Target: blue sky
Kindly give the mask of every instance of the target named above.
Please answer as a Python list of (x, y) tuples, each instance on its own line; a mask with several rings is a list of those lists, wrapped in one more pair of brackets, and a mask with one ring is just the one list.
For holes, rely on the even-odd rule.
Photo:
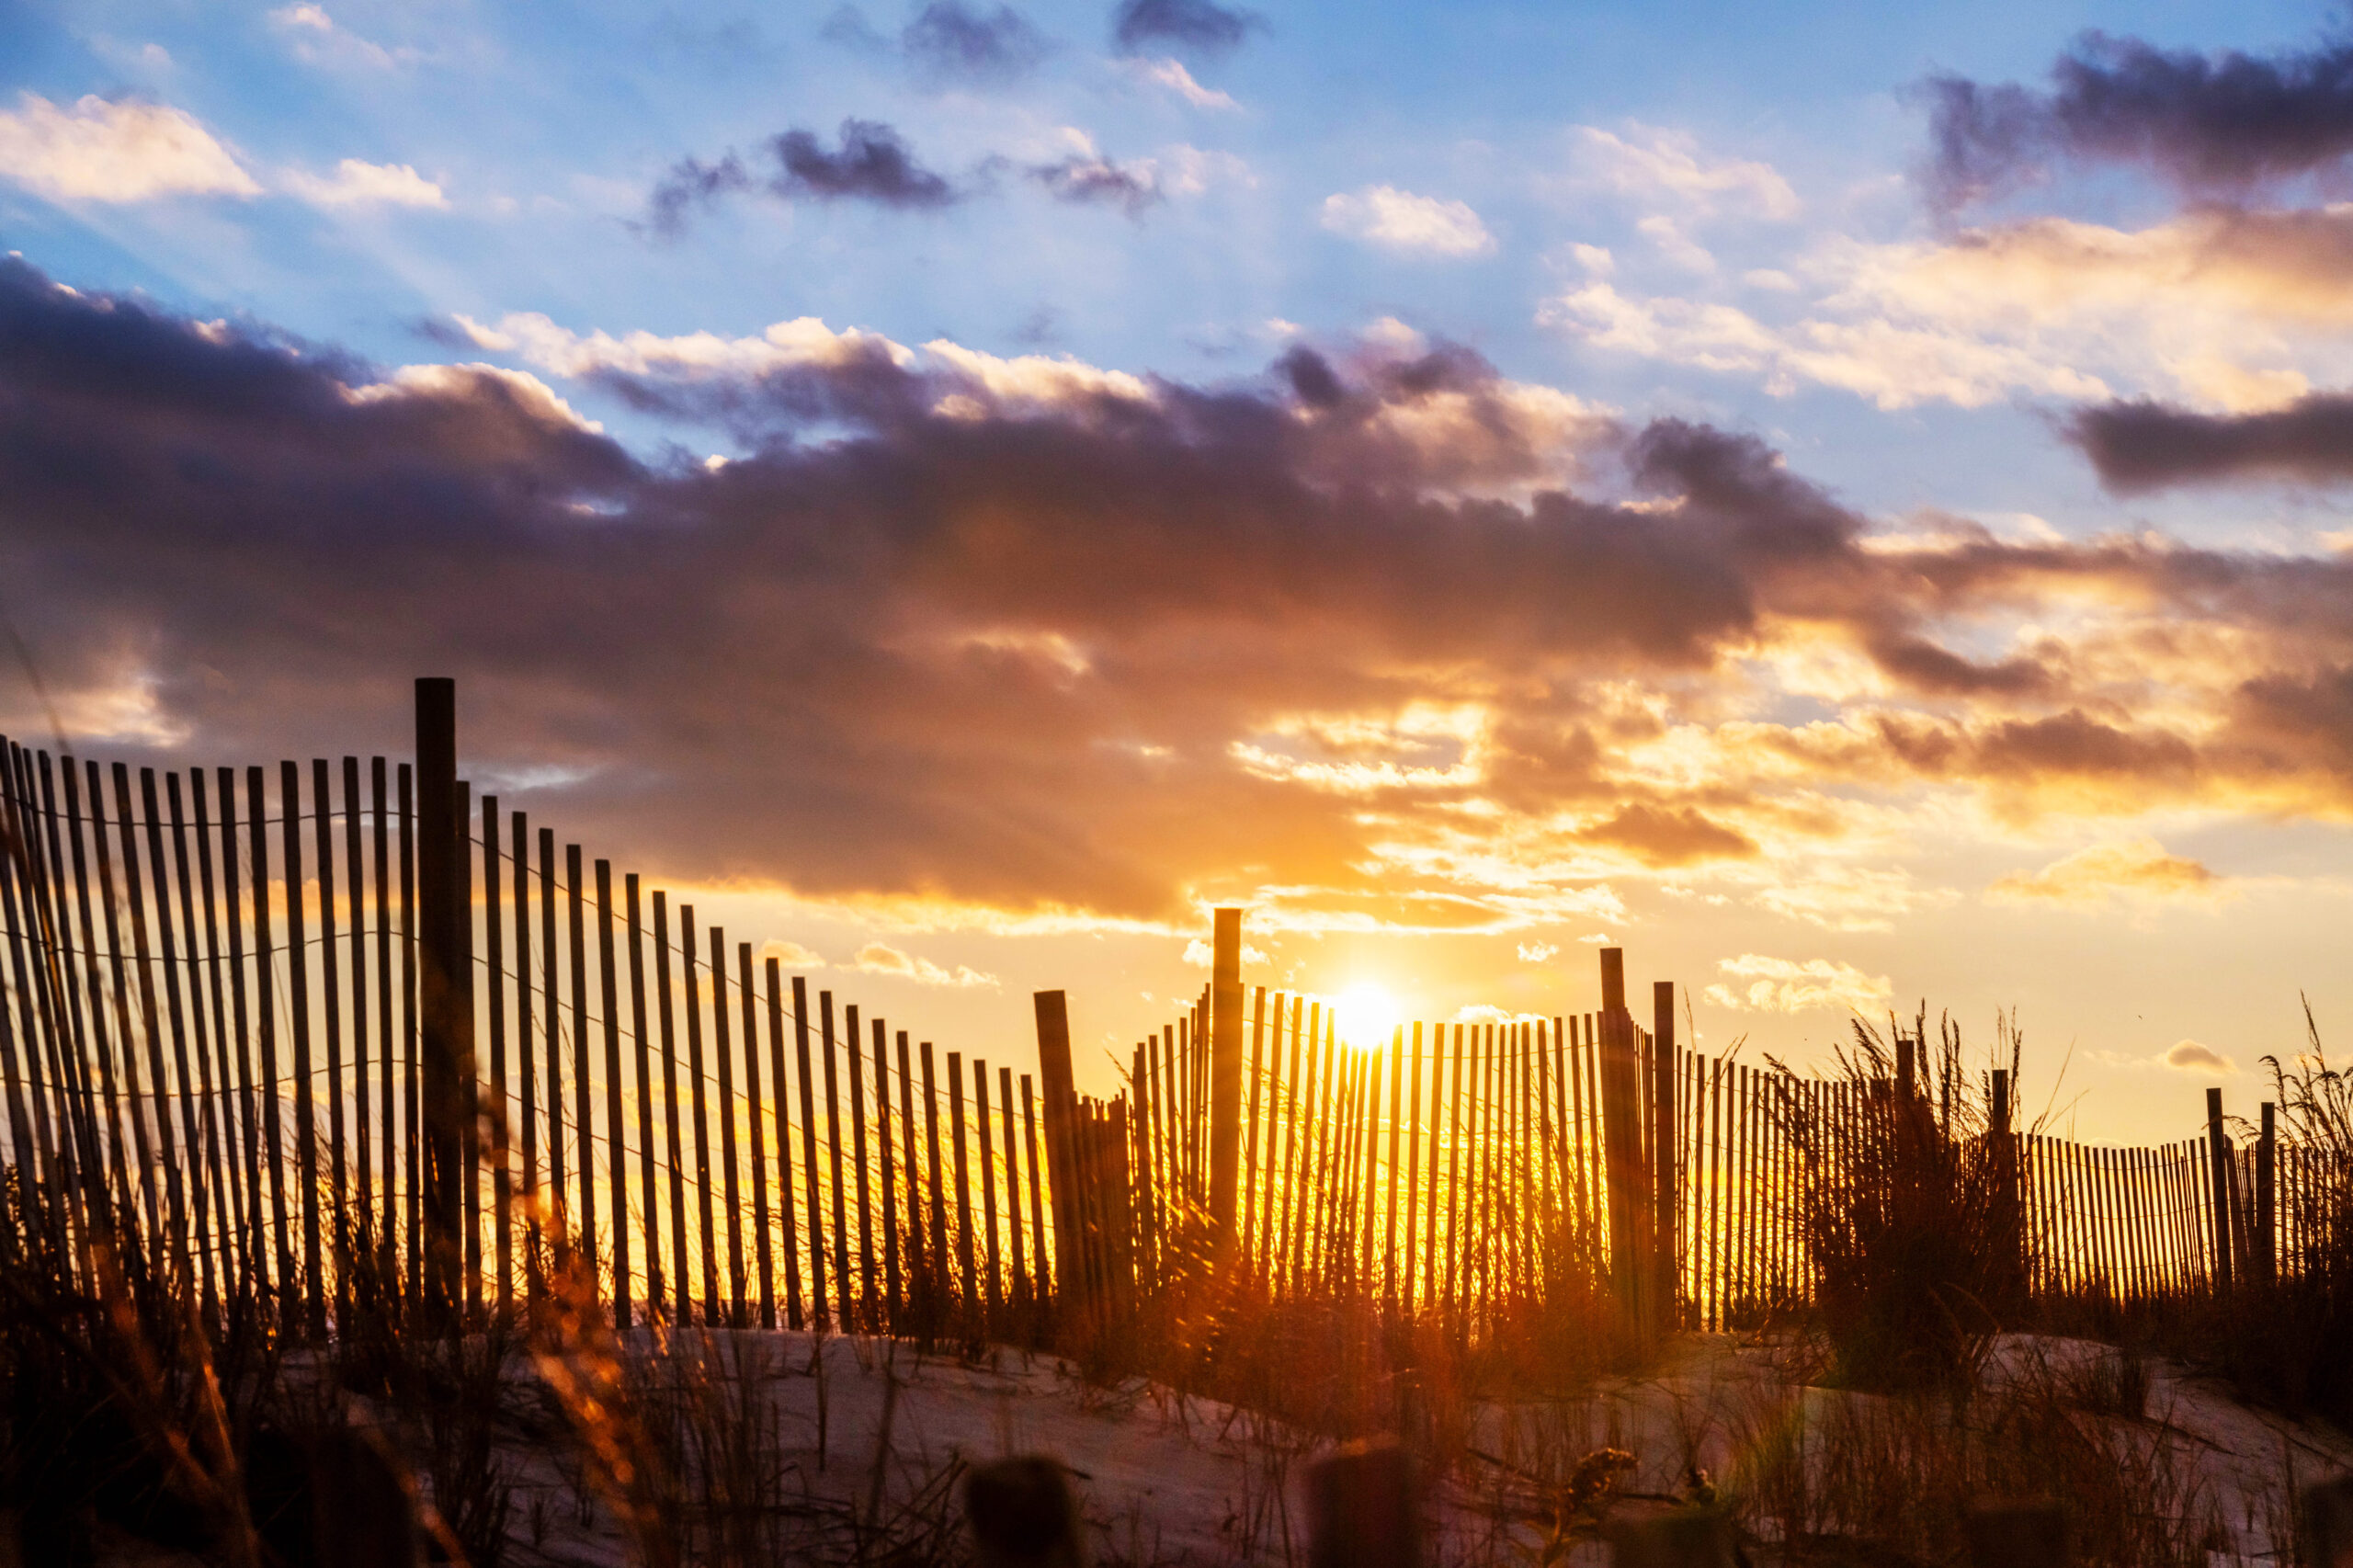
[[(1507, 507), (1538, 527), (1548, 490), (1617, 508), (1604, 532), (1711, 500), (1701, 461), (1643, 474), (1661, 420), (1753, 442), (1854, 534), (1837, 562), (1743, 578), (1762, 617), (1693, 646), (1410, 649), (1398, 623), (1318, 669), (1267, 619), (1324, 609), (1188, 606), (1140, 643), (1081, 608), (997, 593), (981, 551), (944, 598), (932, 557), (867, 580), (894, 630), (867, 652), (907, 660), (916, 630), (1073, 687), (1004, 722), (1055, 739), (972, 765), (974, 828), (1067, 843), (1112, 820), (1176, 844), (1163, 857), (1093, 853), (1024, 881), (974, 852), (879, 833), (871, 876), (790, 845), (733, 862), (675, 835), (634, 847), (837, 963), (880, 941), (986, 981), (929, 989), (882, 963), (872, 979), (1017, 1035), (1027, 988), (1093, 966), (1116, 1040), (1192, 982), (1182, 932), (1217, 897), (1268, 907), (1267, 970), (1324, 991), (1376, 978), (1431, 1006), (1575, 1007), (1577, 941), (1607, 928), (1693, 984), (1706, 1037), (1819, 1051), (1847, 1012), (1925, 994), (1977, 1019), (2016, 1003), (2103, 1088), (2115, 1129), (2166, 1128), (2194, 1108), (2191, 1077), (2157, 1064), (2193, 1035), (2237, 1063), (2292, 1043), (2297, 988), (2353, 1006), (2327, 955), (2353, 869), (2336, 680), (2353, 663), (2333, 395), (2353, 377), (2336, 235), (2347, 190), (2341, 132), (2243, 177), (2196, 172), (2237, 133), (2186, 97), (2123, 142), (2080, 131), (2045, 85), (2087, 31), (2211, 62), (2242, 50), (2324, 127), (2335, 111), (2298, 73), (2338, 46), (2329, 15), (2287, 6), (1172, 6), (1191, 21), (1119, 42), (1105, 4), (680, 9), (336, 4), (18, 6), (0, 13), (0, 245), (75, 296), (142, 301), (188, 345), (260, 344), (390, 400), (520, 396), (529, 440), (609, 438), (639, 473), (577, 504), (626, 528), (793, 507), (835, 455), (897, 472), (962, 431), (1100, 433), (1108, 415), (1229, 392), (1293, 432), (1322, 418), (1309, 366), (1380, 403), (1378, 442), (1302, 456), (1307, 492)], [(193, 753), (272, 733), (250, 710), (190, 689), (174, 657), (256, 693), (317, 645), (208, 642), (188, 600), (124, 594), (20, 512), (19, 579), (127, 608), (115, 640), (35, 639), (94, 741)], [(722, 724), (747, 756), (849, 755), (922, 773), (968, 766), (950, 697), (885, 723), (792, 665)], [(540, 798), (604, 823), (620, 790), (691, 810), (676, 694), (653, 686), (537, 743), (565, 756)], [(1934, 75), (2027, 87), (2029, 141), (1997, 191), (1939, 200), (1930, 154), (1960, 144), (1921, 85)], [(2322, 422), (2317, 445), (2180, 477), (2131, 466), (2132, 420), (2257, 441), (2274, 417)], [(767, 809), (809, 841), (849, 831), (858, 780), (813, 771)], [(1270, 824), (1263, 853), (1136, 803), (1149, 790), (1214, 816), (1246, 788)], [(493, 617), (445, 633), (472, 681), (524, 678)], [(1105, 751), (1199, 763), (1194, 786), (1091, 773)], [(870, 371), (921, 388), (924, 435), (852, 388)], [(1162, 677), (1188, 658), (1245, 695), (1211, 714)], [(233, 584), (278, 546), (257, 533), (190, 557)], [(1415, 878), (1461, 892), (1460, 930), (1410, 914)], [(714, 502), (715, 475), (772, 471), (802, 488)], [(1019, 534), (1082, 591), (1117, 571)], [(912, 161), (890, 192), (852, 164), (857, 146)], [(1335, 581), (1401, 538), (1392, 531), (1326, 558)], [(1024, 760), (1072, 769), (1068, 821)], [(1505, 740), (1538, 710), (1576, 745)], [(1324, 536), (1310, 529), (1261, 562), (1279, 574)], [(409, 536), (389, 512), (347, 560)], [(1893, 559), (1924, 564), (1866, 592), (1851, 581)], [(750, 665), (785, 653), (749, 635), (720, 650)], [(415, 657), (390, 631), (352, 657)], [(710, 199), (660, 195), (722, 168)], [(1427, 394), (1412, 368), (1463, 378)]]

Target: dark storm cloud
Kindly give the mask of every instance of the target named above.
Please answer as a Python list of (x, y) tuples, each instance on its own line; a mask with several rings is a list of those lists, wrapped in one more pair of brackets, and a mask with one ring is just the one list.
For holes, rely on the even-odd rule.
[(771, 138), (764, 146), (774, 171), (757, 178), (733, 148), (710, 164), (689, 156), (674, 165), (652, 187), (643, 229), (668, 240), (683, 234), (690, 212), (756, 189), (783, 199), (853, 200), (902, 209), (938, 209), (957, 201), (959, 194), (945, 177), (923, 166), (904, 137), (887, 123), (851, 118), (841, 122), (838, 149), (828, 152), (815, 133), (797, 129)]
[(1073, 203), (1117, 206), (1133, 219), (1164, 199), (1154, 171), (1148, 166), (1124, 165), (1102, 157), (1074, 155), (1056, 163), (1030, 167), (1029, 176), (1061, 200)]
[(2274, 480), (2310, 484), (2341, 483), (2353, 479), (2353, 393), (2313, 393), (2278, 409), (2245, 415), (2209, 415), (2154, 401), (2115, 402), (2079, 411), (2066, 422), (2066, 434), (2086, 453), (2106, 486), (2127, 494), (2180, 485), (2253, 480)]
[[(633, 457), (525, 375), (469, 365), (384, 372), (248, 325), (203, 325), (122, 299), (69, 292), (17, 261), (0, 265), (0, 585), (64, 710), (105, 715), (127, 690), (193, 761), (400, 750), (412, 676), (456, 675), (473, 777), (566, 769), (577, 782), (523, 795), (534, 815), (664, 873), (784, 882), (808, 894), (943, 896), (1003, 907), (1170, 915), (1214, 869), (1250, 865), (1291, 886), (1363, 887), (1371, 846), (1483, 795), (1536, 818), (1572, 813), (1569, 840), (1657, 866), (1755, 854), (1758, 818), (1737, 779), (1690, 791), (1620, 782), (1612, 760), (1666, 721), (1610, 693), (1711, 689), (1779, 627), (1838, 644), (1949, 712), (1762, 739), (1824, 780), (2077, 781), (2119, 790), (2319, 774), (2353, 796), (2353, 705), (2308, 672), (2353, 665), (2353, 589), (2345, 569), (2148, 545), (1873, 547), (1865, 523), (1753, 438), (1673, 421), (1630, 429), (1529, 401), (1473, 352), (1292, 351), (1267, 378), (1218, 386), (1118, 379), (1064, 360), (977, 361), (844, 335), (752, 370), (669, 369), (630, 350), (572, 369), (663, 414), (730, 422), (752, 455), (723, 465)], [(1927, 658), (1938, 616), (2032, 608), (2053, 585), (2128, 595), (2285, 642), (2277, 664), (2216, 675), (2226, 734), (2198, 744), (2074, 698), (2056, 662), (2046, 692), (1990, 665)], [(1286, 776), (1284, 762), (1381, 763), (1362, 720), (1429, 701), (1485, 709), (1484, 783), (1337, 791)], [(1640, 499), (1619, 503), (1560, 487), (1561, 444), (1630, 478)]]
[(900, 40), (903, 52), (919, 74), (934, 82), (1002, 85), (1025, 76), (1052, 52), (1052, 42), (1029, 20), (1008, 6), (999, 6), (993, 13), (969, 8), (956, 0), (931, 0), (904, 28)]
[(704, 164), (691, 157), (681, 159), (656, 184), (649, 199), (648, 226), (664, 238), (676, 238), (684, 232), (688, 212), (695, 208), (710, 206), (724, 197), (749, 190), (754, 183), (738, 156), (732, 151), (712, 164)]
[(2237, 191), (2316, 171), (2335, 171), (2353, 148), (2353, 43), (2258, 58), (2232, 50), (2212, 54), (2162, 51), (2146, 42), (2093, 32), (2079, 38), (2053, 65), (2047, 91), (1939, 74), (1921, 85), (1931, 113), (1929, 185), (1941, 205), (1958, 207), (2047, 178), (2062, 165), (2107, 163), (2140, 165), (2184, 189), (2200, 192)]
[(1211, 55), (1224, 53), (1239, 46), (1253, 28), (1264, 27), (1264, 21), (1253, 13), (1223, 7), (1211, 0), (1123, 0), (1113, 16), (1112, 39), (1121, 51), (1133, 53), (1154, 47), (1174, 47)]
[(938, 208), (957, 199), (947, 179), (919, 164), (907, 142), (888, 123), (852, 118), (841, 122), (838, 150), (828, 152), (813, 132), (795, 129), (774, 139), (770, 145), (780, 169), (770, 184), (779, 195), (868, 201), (898, 208)]

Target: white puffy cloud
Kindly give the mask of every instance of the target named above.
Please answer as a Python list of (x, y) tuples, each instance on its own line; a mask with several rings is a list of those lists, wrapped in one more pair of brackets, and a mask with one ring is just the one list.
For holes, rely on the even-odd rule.
[(257, 196), (263, 189), (228, 148), (187, 112), (152, 102), (86, 96), (67, 108), (27, 91), (14, 111), (0, 111), (0, 175), (51, 200), (118, 204), (144, 201), (175, 195)]
[(1518, 944), (1517, 949), (1518, 956), (1521, 961), (1537, 964), (1548, 962), (1560, 952), (1560, 949), (1554, 944), (1539, 941)]
[(2180, 1072), (2207, 1075), (2227, 1075), (2236, 1074), (2237, 1068), (2230, 1058), (2213, 1048), (2191, 1039), (2183, 1039), (2166, 1051), (2160, 1059), (2165, 1066)]
[(1710, 1003), (1729, 1009), (1789, 1013), (1822, 1009), (1860, 1012), (1882, 1010), (1893, 994), (1892, 983), (1886, 975), (1870, 975), (1844, 961), (1818, 959), (1799, 961), (1749, 954), (1719, 961), (1718, 969), (1736, 983), (1711, 983), (1703, 994)]
[(1353, 193), (1332, 194), (1321, 206), (1321, 222), (1324, 229), (1389, 249), (1449, 256), (1466, 256), (1491, 252), (1496, 244), (1477, 213), (1464, 202), (1418, 195), (1387, 185), (1375, 185)]

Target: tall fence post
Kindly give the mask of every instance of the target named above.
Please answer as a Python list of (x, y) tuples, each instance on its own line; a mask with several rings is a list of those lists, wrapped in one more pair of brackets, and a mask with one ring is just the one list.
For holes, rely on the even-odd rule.
[(449, 677), (418, 677), (415, 686), (418, 932), (423, 1181), (425, 1309), (430, 1333), (456, 1331), (463, 1182), (461, 1149), (465, 1108), (460, 1066), (472, 1051), (460, 1034), (466, 1021), (460, 991), (468, 987), (454, 873), (459, 830), (454, 820), (456, 780), (455, 685)]
[(1643, 1153), (1643, 1133), (1640, 1121), (1638, 1062), (1632, 1021), (1626, 1006), (1622, 949), (1604, 948), (1599, 954), (1602, 985), (1600, 1059), (1604, 1144), (1607, 1163), (1611, 1281), (1629, 1324), (1641, 1324), (1643, 1296), (1642, 1210), (1646, 1205), (1647, 1180)]
[(2230, 1141), (2224, 1123), (2222, 1092), (2218, 1086), (2206, 1090), (2210, 1177), (2210, 1204), (2212, 1247), (2212, 1284), (2217, 1292), (2227, 1292), (2232, 1287), (2233, 1244), (2231, 1221), (2230, 1190), (2232, 1178)]
[(1241, 979), (1242, 909), (1221, 908), (1214, 910), (1210, 1056), (1211, 1098), (1210, 1202), (1219, 1265), (1229, 1262), (1235, 1238), (1239, 1172), (1244, 1055), (1244, 990)]
[(1678, 1239), (1677, 1218), (1679, 1212), (1677, 1067), (1678, 1060), (1674, 983), (1657, 981), (1654, 985), (1654, 1031), (1651, 1146), (1654, 1152), (1653, 1259), (1651, 1321), (1654, 1331), (1663, 1335), (1673, 1331), (1677, 1309)]
[(1065, 994), (1057, 990), (1036, 992), (1033, 997), (1044, 1101), (1046, 1145), (1054, 1244), (1053, 1278), (1064, 1290), (1076, 1282), (1083, 1296), (1090, 1274), (1081, 1255), (1083, 1228), (1078, 1219), (1079, 1178), (1072, 1123), (1076, 1108)]

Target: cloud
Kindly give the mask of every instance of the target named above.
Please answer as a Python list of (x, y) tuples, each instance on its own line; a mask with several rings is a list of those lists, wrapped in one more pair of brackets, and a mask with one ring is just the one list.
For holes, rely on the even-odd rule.
[(1666, 810), (1644, 804), (1624, 806), (1608, 819), (1584, 830), (1584, 839), (1627, 850), (1647, 866), (1677, 867), (1714, 859), (1754, 858), (1759, 846), (1745, 835), (1721, 825), (1690, 807)]
[(1228, 93), (1204, 86), (1196, 80), (1186, 66), (1175, 58), (1133, 59), (1127, 62), (1129, 70), (1140, 79), (1174, 93), (1194, 108), (1237, 111), (1240, 106)]
[[(1744, 275), (1757, 293), (1699, 283), (1696, 293), (1642, 296), (1615, 281), (1604, 253), (1582, 256), (1586, 277), (1540, 308), (1539, 320), (1614, 350), (1758, 379), (1777, 395), (1811, 382), (1851, 390), (1890, 409), (1938, 400), (1973, 407), (2023, 394), (2108, 402), (2150, 392), (2207, 410), (2250, 412), (2283, 405), (2310, 391), (2315, 380), (2341, 380), (2353, 345), (2353, 300), (2341, 282), (2353, 269), (2353, 208), (2286, 210), (2208, 204), (2134, 231), (2050, 216), (1956, 231), (1931, 240), (1870, 243), (1824, 237), (1768, 280)], [(1706, 279), (1714, 261), (1690, 243), (1684, 219), (1654, 212), (1640, 222), (1665, 256)]]
[(825, 967), (825, 961), (813, 950), (795, 941), (772, 937), (762, 945), (759, 957), (764, 960), (774, 959), (781, 967), (789, 969), (811, 969)]
[(1326, 230), (1393, 250), (1449, 256), (1464, 256), (1492, 252), (1495, 243), (1476, 212), (1463, 202), (1420, 196), (1384, 184), (1327, 197), (1320, 210), (1320, 222)]
[(1090, 153), (1075, 153), (1058, 162), (1032, 166), (1028, 174), (1060, 200), (1076, 204), (1099, 204), (1120, 207), (1130, 218), (1140, 218), (1146, 210), (1165, 199), (1158, 165), (1152, 160), (1139, 160), (1123, 164)]
[(1740, 984), (1714, 983), (1707, 987), (1703, 996), (1711, 1004), (1730, 1009), (1787, 1013), (1827, 1009), (1860, 1014), (1883, 1011), (1893, 992), (1888, 976), (1872, 976), (1843, 961), (1818, 959), (1798, 961), (1750, 954), (1718, 961), (1718, 970)]
[(854, 200), (908, 210), (936, 209), (954, 203), (960, 196), (945, 177), (923, 166), (905, 140), (889, 124), (850, 118), (841, 122), (838, 151), (827, 152), (814, 133), (796, 129), (769, 139), (762, 148), (774, 168), (759, 176), (733, 148), (710, 164), (689, 155), (671, 166), (649, 191), (646, 228), (663, 238), (675, 238), (683, 233), (690, 211), (713, 206), (726, 198), (756, 190), (781, 199)]
[(2212, 1048), (2193, 1040), (2183, 1039), (2165, 1051), (2160, 1059), (2165, 1066), (2181, 1072), (2203, 1075), (2228, 1075), (2235, 1074), (2237, 1069), (2229, 1057)]
[(1593, 126), (1575, 129), (1582, 161), (1608, 187), (1636, 198), (1669, 197), (1702, 213), (1728, 210), (1773, 220), (1790, 220), (1798, 214), (1802, 204), (1785, 178), (1768, 164), (1757, 161), (1709, 159), (1701, 153), (1696, 138), (1688, 133), (1636, 124), (1625, 137)]
[[(1181, 955), (1182, 961), (1191, 967), (1209, 969), (1214, 966), (1214, 949), (1210, 944), (1198, 938), (1189, 938)], [(1245, 942), (1240, 954), (1245, 966), (1263, 966), (1272, 962), (1267, 953)]]
[(2176, 486), (2268, 480), (2311, 485), (2333, 485), (2353, 480), (2353, 394), (2333, 392), (2307, 395), (2282, 408), (2242, 415), (2210, 415), (2151, 400), (2107, 403), (2069, 415), (2063, 428), (2093, 464), (2105, 486), (2127, 494)]
[(302, 3), (274, 9), (267, 14), (271, 24), (289, 39), (294, 54), (307, 62), (331, 66), (355, 65), (381, 71), (413, 63), (424, 56), (415, 48), (389, 49), (341, 27), (319, 4)]
[(298, 171), (289, 172), (282, 182), (288, 190), (322, 207), (398, 206), (447, 210), (449, 203), (441, 186), (420, 176), (409, 165), (374, 165), (348, 158), (340, 161), (332, 176), (323, 177)]
[(2169, 854), (2154, 839), (2142, 839), (2086, 846), (2031, 873), (2013, 873), (1997, 880), (1988, 891), (1997, 898), (2018, 901), (2040, 900), (2073, 903), (2101, 903), (2116, 893), (2131, 893), (2154, 898), (2208, 898), (2222, 891), (2224, 881), (2200, 862)]
[(937, 83), (1005, 85), (1024, 77), (1052, 52), (1053, 44), (1040, 29), (1011, 7), (1000, 5), (993, 13), (969, 8), (957, 0), (931, 0), (907, 25), (901, 35), (901, 50), (918, 74)]
[(2052, 67), (2050, 89), (2039, 92), (2014, 84), (1987, 86), (1953, 74), (1930, 77), (1918, 90), (1929, 108), (1931, 151), (1925, 175), (1932, 198), (1949, 210), (2050, 179), (2065, 165), (2138, 165), (2183, 190), (2237, 192), (2304, 174), (2336, 169), (2353, 148), (2353, 43), (2257, 58), (2234, 50), (2208, 54), (2164, 51), (2142, 40), (2089, 32), (2077, 39)]
[(1540, 942), (1518, 944), (1517, 954), (1520, 961), (1541, 965), (1557, 956), (1561, 949), (1554, 944)]
[(2003, 342), (1939, 324), (1912, 324), (1871, 312), (1854, 321), (1813, 317), (1786, 325), (1770, 324), (1733, 305), (1671, 297), (1629, 298), (1607, 281), (1595, 279), (1541, 304), (1538, 324), (1567, 332), (1597, 347), (1711, 370), (1756, 376), (1774, 395), (1786, 395), (1806, 381), (1850, 391), (1890, 411), (1939, 400), (1965, 407), (1981, 407), (2019, 391), (2075, 397), (2106, 396), (2108, 384), (2029, 346)]
[(231, 152), (189, 114), (171, 107), (133, 99), (111, 100), (87, 95), (67, 108), (26, 91), (13, 111), (0, 111), (0, 175), (52, 201), (123, 204), (181, 195), (258, 196), (262, 188)]
[(1119, 50), (1133, 55), (1153, 45), (1173, 46), (1210, 56), (1224, 55), (1239, 46), (1252, 30), (1267, 25), (1254, 13), (1224, 7), (1210, 0), (1122, 0), (1113, 17), (1112, 38)]
[(1592, 946), (1606, 947), (1613, 944), (1613, 939), (1608, 933), (1593, 933), (1576, 938), (1580, 943)]
[[(131, 295), (75, 292), (12, 260), (0, 264), (0, 579), (50, 689), (97, 754), (324, 755), (401, 747), (411, 673), (459, 678), (466, 764), (645, 874), (783, 890), (829, 912), (886, 912), (897, 930), (1188, 930), (1204, 903), (1250, 903), (1269, 931), (1454, 930), (1537, 941), (1623, 926), (1633, 883), (1704, 858), (1710, 893), (1828, 930), (1885, 927), (1938, 897), (1910, 868), (1938, 835), (2046, 831), (2127, 843), (2156, 814), (2353, 820), (2353, 560), (2210, 548), (2147, 532), (2078, 540), (1995, 530), (1954, 516), (1877, 521), (1848, 508), (1756, 437), (1681, 420), (1632, 421), (1390, 323), (1351, 339), (1295, 337), (1263, 369), (1205, 383), (1040, 354), (1002, 356), (801, 318), (740, 335), (594, 330), (527, 312), (444, 324), (447, 362), (385, 368), (247, 320), (192, 320)], [(593, 403), (677, 436), (634, 450), (585, 416)], [(0, 727), (39, 728), (20, 696), (0, 690)]]
[(655, 184), (649, 196), (649, 226), (660, 236), (673, 239), (683, 233), (690, 210), (711, 207), (723, 198), (751, 190), (755, 182), (737, 154), (731, 151), (709, 165), (690, 156), (676, 162)]
[(858, 971), (905, 979), (923, 985), (963, 988), (999, 987), (998, 978), (961, 965), (951, 971), (927, 960), (914, 957), (877, 940), (862, 946), (848, 967)]
[(813, 132), (798, 130), (785, 132), (771, 143), (781, 172), (771, 184), (779, 195), (869, 201), (884, 206), (915, 209), (942, 207), (955, 200), (955, 194), (944, 177), (922, 166), (903, 137), (888, 124), (852, 118), (844, 120), (839, 130), (839, 151), (826, 152)]

